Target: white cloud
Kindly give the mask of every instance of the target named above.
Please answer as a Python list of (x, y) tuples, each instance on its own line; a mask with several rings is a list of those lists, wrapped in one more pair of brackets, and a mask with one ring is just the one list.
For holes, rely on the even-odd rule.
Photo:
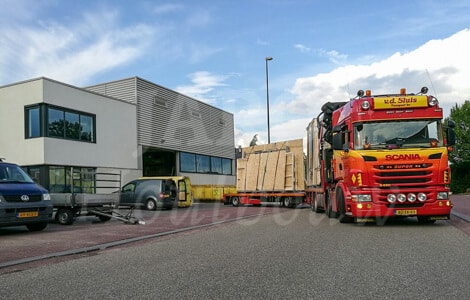
[(125, 64), (135, 59), (145, 51), (146, 46), (154, 32), (151, 27), (139, 24), (119, 29), (117, 25), (119, 15), (112, 11), (99, 11), (92, 14), (85, 14), (81, 20), (67, 26), (51, 21), (39, 21), (40, 26), (16, 24), (0, 29), (0, 38), (2, 42), (2, 51), (0, 55), (0, 69), (9, 71), (0, 73), (0, 82), (6, 83), (17, 80), (22, 80), (34, 77), (45, 76), (72, 84), (80, 85), (86, 83), (89, 78), (99, 73)]
[(295, 48), (299, 50), (299, 51), (303, 53), (307, 53), (311, 51), (312, 50), (308, 47), (302, 44), (295, 44), (294, 47)]
[(211, 104), (212, 104), (216, 101), (208, 94), (213, 91), (215, 87), (225, 86), (226, 84), (224, 82), (229, 76), (218, 75), (212, 74), (206, 71), (199, 71), (188, 75), (193, 85), (178, 86), (175, 90), (183, 94), (205, 102)]
[(383, 93), (398, 92), (401, 87), (407, 88), (409, 92), (418, 92), (421, 86), (428, 86), (431, 92), (435, 94), (443, 105), (447, 105), (465, 100), (470, 94), (470, 85), (467, 84), (470, 77), (470, 69), (468, 63), (468, 53), (470, 53), (470, 29), (465, 29), (448, 38), (439, 40), (433, 40), (414, 50), (405, 54), (397, 53), (381, 61), (366, 65), (351, 65), (337, 68), (332, 71), (305, 78), (298, 78), (291, 90), (295, 98), (288, 103), (281, 104), (281, 108), (299, 114), (310, 111), (312, 116), (319, 111), (322, 104), (327, 101), (342, 101), (355, 96), (357, 89), (370, 89), (375, 93)]
[(169, 3), (165, 4), (160, 4), (155, 6), (153, 10), (154, 13), (157, 14), (166, 14), (181, 11), (184, 7), (183, 5), (179, 4), (172, 3)]

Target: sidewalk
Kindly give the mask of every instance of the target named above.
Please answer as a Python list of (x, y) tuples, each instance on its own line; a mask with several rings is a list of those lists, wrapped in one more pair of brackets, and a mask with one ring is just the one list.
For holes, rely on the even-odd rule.
[(451, 199), (453, 206), (451, 213), (451, 214), (464, 220), (468, 222), (470, 222), (470, 194), (456, 194), (458, 195), (453, 195), (452, 194)]

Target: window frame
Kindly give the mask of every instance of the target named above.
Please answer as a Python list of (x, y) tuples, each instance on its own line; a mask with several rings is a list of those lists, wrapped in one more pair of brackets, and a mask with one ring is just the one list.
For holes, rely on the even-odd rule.
[[(96, 143), (96, 115), (94, 114), (84, 112), (44, 103), (26, 106), (25, 107), (25, 139), (28, 139), (42, 137), (46, 137), (85, 142), (92, 143)], [(52, 116), (54, 112), (57, 112), (57, 116), (53, 121), (58, 123), (54, 124), (57, 130), (55, 135), (51, 127), (50, 117)], [(39, 120), (36, 119), (39, 115)]]

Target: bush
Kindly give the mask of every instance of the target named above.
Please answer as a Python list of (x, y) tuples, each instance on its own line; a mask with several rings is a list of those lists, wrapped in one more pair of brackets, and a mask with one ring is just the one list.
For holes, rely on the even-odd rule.
[(450, 187), (451, 191), (455, 194), (464, 193), (469, 189), (470, 189), (470, 162), (462, 162), (464, 163), (452, 164), (451, 165), (451, 182)]

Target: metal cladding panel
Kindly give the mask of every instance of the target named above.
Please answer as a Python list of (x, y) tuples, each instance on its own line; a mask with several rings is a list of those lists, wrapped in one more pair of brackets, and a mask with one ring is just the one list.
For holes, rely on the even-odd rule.
[(136, 77), (110, 82), (97, 85), (85, 88), (85, 89), (93, 92), (98, 93), (111, 97), (119, 99), (127, 102), (136, 103)]
[(137, 79), (138, 123), (138, 136), (139, 144), (147, 146), (229, 158), (234, 158), (234, 144), (233, 115), (202, 102), (144, 80)]

